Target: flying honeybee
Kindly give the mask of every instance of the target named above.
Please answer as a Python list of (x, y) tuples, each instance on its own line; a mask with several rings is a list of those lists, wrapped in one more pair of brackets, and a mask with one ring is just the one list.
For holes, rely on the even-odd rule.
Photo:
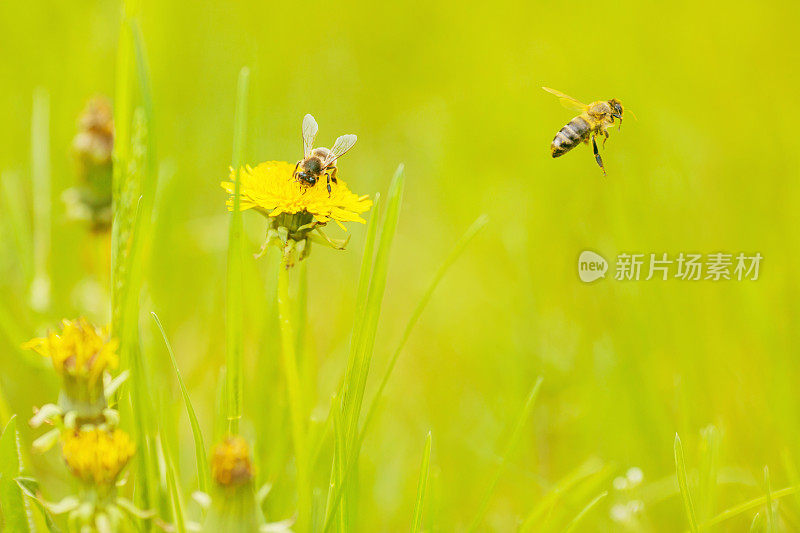
[(596, 141), (596, 136), (604, 135), (603, 144), (609, 135), (607, 129), (615, 124), (615, 119), (619, 119), (620, 127), (622, 122), (623, 108), (620, 101), (616, 99), (612, 99), (605, 101), (596, 101), (587, 105), (559, 91), (545, 87), (541, 87), (546, 91), (558, 97), (561, 103), (566, 107), (580, 112), (580, 115), (576, 116), (557, 133), (551, 144), (551, 153), (553, 158), (563, 155), (579, 144), (592, 142), (595, 158), (602, 171), (606, 174)]
[(336, 160), (353, 147), (357, 139), (357, 135), (349, 134), (338, 137), (331, 149), (320, 147), (314, 148), (313, 143), (318, 130), (317, 123), (312, 115), (306, 113), (302, 125), (302, 135), (304, 147), (304, 158), (297, 162), (293, 175), (295, 180), (313, 187), (324, 175), (327, 180), (327, 190), (330, 197), (331, 191), (331, 182), (337, 183), (337, 173)]

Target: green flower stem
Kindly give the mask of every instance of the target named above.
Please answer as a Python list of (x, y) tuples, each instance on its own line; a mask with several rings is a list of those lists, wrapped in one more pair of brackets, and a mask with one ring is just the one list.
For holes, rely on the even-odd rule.
[(293, 315), (290, 297), (290, 284), (289, 276), (291, 260), (289, 252), (283, 255), (279, 269), (277, 298), (282, 347), (282, 359), (290, 410), (293, 443), (295, 451), (298, 492), (298, 517), (295, 529), (300, 532), (308, 530), (310, 525), (312, 497), (309, 475), (305, 420), (305, 411), (302, 399), (302, 389), (298, 370), (296, 350), (296, 336), (293, 324)]

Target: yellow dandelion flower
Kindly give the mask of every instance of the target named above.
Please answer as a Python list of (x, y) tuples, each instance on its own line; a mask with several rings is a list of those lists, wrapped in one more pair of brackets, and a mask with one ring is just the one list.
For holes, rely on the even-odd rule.
[(135, 446), (128, 434), (119, 429), (112, 431), (94, 429), (86, 431), (70, 431), (63, 434), (61, 440), (62, 456), (71, 473), (86, 483), (100, 487), (113, 487), (120, 473), (135, 453)]
[[(329, 196), (325, 183), (321, 181), (314, 186), (303, 185), (292, 177), (296, 165), (282, 161), (266, 161), (253, 168), (246, 166), (241, 169), (240, 206), (242, 211), (253, 208), (270, 217), (277, 217), (282, 214), (297, 215), (305, 214), (321, 225), (333, 220), (343, 228), (342, 222), (365, 222), (360, 214), (366, 212), (372, 204), (367, 195), (359, 196), (350, 191), (345, 182), (340, 179), (331, 184), (332, 191)], [(234, 190), (235, 170), (231, 169), (230, 181), (222, 182), (221, 186), (233, 196)], [(227, 200), (228, 209), (233, 210), (233, 197)]]
[(84, 317), (71, 321), (66, 319), (62, 321), (62, 329), (60, 333), (52, 331), (44, 338), (35, 338), (22, 345), (26, 349), (31, 349), (44, 356), (50, 358), (55, 369), (59, 374), (72, 377), (88, 379), (90, 384), (96, 384), (104, 371), (116, 368), (118, 364), (118, 357), (117, 353), (118, 343), (115, 339), (110, 338), (107, 328), (99, 328), (91, 324)]
[[(322, 179), (314, 186), (303, 185), (292, 177), (296, 165), (281, 161), (267, 161), (253, 168), (246, 166), (240, 170), (240, 210), (254, 209), (265, 215), (269, 221), (266, 239), (259, 256), (266, 251), (268, 245), (272, 244), (282, 249), (284, 266), (289, 267), (308, 256), (312, 240), (339, 250), (343, 250), (348, 240), (332, 240), (321, 230), (331, 219), (346, 231), (343, 222), (366, 222), (360, 215), (371, 207), (372, 201), (366, 196), (359, 196), (350, 191), (344, 181), (337, 179), (337, 183), (331, 183), (331, 194), (327, 190), (327, 184)], [(227, 201), (228, 209), (233, 210), (236, 171), (231, 169), (231, 181), (222, 182), (221, 186), (231, 195)]]
[(214, 449), (211, 463), (213, 479), (220, 485), (228, 487), (241, 485), (250, 481), (253, 475), (249, 447), (246, 441), (241, 436), (230, 437), (213, 448)]

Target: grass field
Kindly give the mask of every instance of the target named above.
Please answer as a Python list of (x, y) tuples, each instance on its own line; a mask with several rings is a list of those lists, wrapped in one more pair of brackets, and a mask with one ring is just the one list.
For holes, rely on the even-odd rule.
[[(50, 428), (30, 426), (35, 407), (57, 403), (64, 384), (50, 361), (22, 345), (81, 315), (99, 326), (110, 325), (120, 363), (107, 371), (130, 376), (109, 398), (105, 422), (129, 435), (136, 452), (117, 478), (127, 482), (100, 499), (137, 507), (106, 530), (247, 531), (287, 519), (297, 531), (800, 531), (800, 367), (798, 363), (800, 152), (796, 144), (800, 3), (672, 2), (668, 8), (631, 1), (566, 6), (505, 0), (481, 5), (444, 1), (378, 4), (361, 0), (334, 5), (304, 2), (33, 2), (0, 4), (0, 110), (0, 423), (10, 428), (0, 440), (0, 512), (7, 531), (81, 531), (72, 513), (56, 514), (50, 504), (74, 496), (83, 502), (101, 483), (82, 481), (69, 460), (73, 416), (55, 414), (57, 444), (42, 454), (32, 446)], [(318, 144), (330, 147), (338, 135), (357, 133), (358, 144), (338, 162), (340, 183), (373, 202), (359, 221), (324, 226), (328, 238), (349, 240), (343, 252), (316, 241), (300, 261), (306, 233), (284, 246), (278, 231), (262, 257), (255, 258), (275, 217), (225, 208), (248, 200), (240, 167), (271, 161), (295, 162), (302, 156), (301, 121), (308, 112), (319, 122)], [(587, 145), (553, 160), (548, 143), (574, 115), (540, 87), (554, 87), (586, 102), (619, 98), (627, 111), (601, 152), (608, 175), (604, 178)], [(720, 253), (762, 255), (758, 280), (645, 280), (649, 256)], [(84, 160), (75, 143), (87, 102), (100, 95), (112, 105), (114, 146), (106, 163)], [(104, 195), (114, 194), (113, 222), (74, 220), (74, 188), (87, 180)], [(594, 251), (610, 262), (605, 279), (581, 283), (577, 262), (584, 249)], [(615, 280), (615, 260), (622, 254), (645, 254), (642, 280)], [(244, 442), (251, 466), (234, 472), (233, 488), (219, 477)], [(328, 203), (323, 183), (296, 201)], [(196, 501), (196, 490), (211, 495), (208, 511)], [(91, 532), (107, 526), (93, 514)]]

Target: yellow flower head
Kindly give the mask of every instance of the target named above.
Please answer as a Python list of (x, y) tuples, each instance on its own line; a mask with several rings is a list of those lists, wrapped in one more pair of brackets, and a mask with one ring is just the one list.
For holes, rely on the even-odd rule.
[[(282, 214), (309, 214), (319, 225), (333, 220), (343, 228), (342, 222), (366, 222), (359, 214), (368, 210), (372, 204), (368, 196), (359, 196), (350, 191), (343, 180), (337, 178), (337, 183), (331, 183), (331, 194), (327, 190), (325, 180), (321, 180), (314, 186), (303, 185), (292, 177), (296, 165), (282, 161), (266, 161), (253, 168), (246, 166), (241, 169), (240, 210), (255, 208), (269, 217), (276, 217)], [(231, 169), (230, 181), (222, 182), (221, 186), (233, 196), (234, 190), (235, 170)], [(229, 210), (233, 210), (233, 198), (229, 197), (227, 203)]]
[(213, 448), (214, 449), (211, 463), (213, 479), (220, 485), (227, 487), (241, 485), (251, 480), (253, 474), (248, 443), (241, 436), (230, 437)]
[(87, 379), (91, 385), (96, 383), (105, 370), (113, 370), (118, 364), (117, 341), (110, 338), (107, 328), (99, 328), (91, 324), (84, 317), (73, 321), (67, 320), (62, 320), (62, 331), (58, 333), (51, 331), (46, 337), (33, 339), (22, 346), (27, 349), (31, 349), (44, 356), (50, 358), (56, 371), (64, 376)]
[(104, 487), (110, 487), (114, 485), (119, 475), (135, 452), (135, 446), (128, 434), (119, 429), (112, 431), (95, 429), (86, 431), (70, 431), (63, 434), (61, 438), (62, 455), (71, 473), (86, 483)]

